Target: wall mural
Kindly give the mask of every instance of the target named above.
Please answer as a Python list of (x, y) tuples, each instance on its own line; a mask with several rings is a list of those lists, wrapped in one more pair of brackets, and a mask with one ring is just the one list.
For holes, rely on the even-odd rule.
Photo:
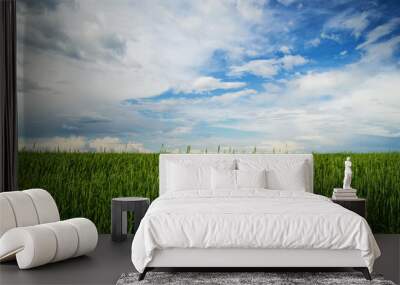
[(91, 151), (122, 151), (157, 152), (163, 148), (172, 151), (200, 151), (231, 147), (243, 151), (284, 149), (290, 152), (379, 151), (400, 150), (400, 52), (400, 7), (396, 1), (302, 1), (298, 0), (256, 1), (132, 1), (50, 0), (24, 1), (18, 0), (18, 55), (20, 118), (20, 145), (25, 148)]
[(19, 157), (18, 183), (20, 188), (45, 188), (55, 197), (63, 219), (79, 216), (87, 217), (94, 221), (100, 232), (107, 233), (110, 229), (110, 199), (119, 196), (143, 196), (153, 199), (158, 196), (158, 152), (220, 153), (245, 152), (314, 152), (314, 193), (331, 196), (334, 187), (341, 187), (343, 182), (343, 163), (350, 151), (353, 164), (352, 186), (358, 189), (357, 195), (368, 199), (368, 221), (375, 233), (400, 233), (400, 187), (400, 6), (397, 1), (325, 1), (303, 0), (233, 1), (79, 0), (18, 0), (18, 49)]

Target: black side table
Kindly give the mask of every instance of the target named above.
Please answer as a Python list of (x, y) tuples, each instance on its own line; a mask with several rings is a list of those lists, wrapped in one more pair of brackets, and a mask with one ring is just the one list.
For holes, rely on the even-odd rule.
[(148, 198), (138, 197), (120, 197), (118, 198), (113, 198), (111, 204), (111, 214), (112, 224), (111, 229), (112, 241), (122, 241), (126, 239), (127, 235), (127, 211), (134, 212), (134, 232), (135, 234), (139, 226), (140, 222), (144, 216), (150, 204), (150, 200)]
[(333, 202), (340, 205), (345, 208), (350, 210), (365, 218), (367, 217), (366, 208), (366, 199), (362, 198), (358, 198), (356, 199), (332, 199)]

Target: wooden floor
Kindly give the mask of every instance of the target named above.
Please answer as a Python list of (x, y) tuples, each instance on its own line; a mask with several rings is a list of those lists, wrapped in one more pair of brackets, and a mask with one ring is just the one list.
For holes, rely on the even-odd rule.
[[(120, 243), (111, 242), (110, 235), (100, 235), (97, 249), (92, 253), (87, 256), (80, 257), (28, 270), (19, 270), (15, 262), (9, 262), (0, 265), (0, 285), (19, 284), (115, 284), (121, 274), (125, 272), (130, 272), (135, 271), (130, 259), (130, 251), (132, 236), (125, 241)], [(384, 274), (385, 278), (393, 281), (398, 284), (400, 280), (400, 235), (375, 235), (377, 241), (381, 249), (383, 256), (376, 261), (375, 268), (375, 272)]]

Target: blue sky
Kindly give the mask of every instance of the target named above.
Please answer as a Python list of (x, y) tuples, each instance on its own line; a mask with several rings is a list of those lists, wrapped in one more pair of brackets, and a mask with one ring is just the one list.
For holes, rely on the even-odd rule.
[(231, 147), (241, 151), (251, 151), (254, 147), (263, 152), (277, 150), (293, 152), (380, 151), (400, 150), (400, 4), (396, 1), (302, 1), (298, 0), (242, 1), (127, 1), (62, 0), (58, 1), (18, 1), (18, 75), (20, 120), (20, 146), (28, 148), (92, 151), (159, 151), (162, 144), (172, 151), (184, 151), (189, 144), (196, 151), (215, 151), (220, 144), (224, 150)]

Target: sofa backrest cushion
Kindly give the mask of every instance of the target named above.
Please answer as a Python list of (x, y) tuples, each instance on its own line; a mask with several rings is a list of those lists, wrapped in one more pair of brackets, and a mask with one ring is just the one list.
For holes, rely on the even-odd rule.
[(59, 221), (60, 218), (57, 206), (53, 198), (46, 190), (40, 189), (27, 189), (29, 190), (5, 192), (0, 193), (0, 237), (8, 230), (15, 227), (21, 227), (53, 222)]

